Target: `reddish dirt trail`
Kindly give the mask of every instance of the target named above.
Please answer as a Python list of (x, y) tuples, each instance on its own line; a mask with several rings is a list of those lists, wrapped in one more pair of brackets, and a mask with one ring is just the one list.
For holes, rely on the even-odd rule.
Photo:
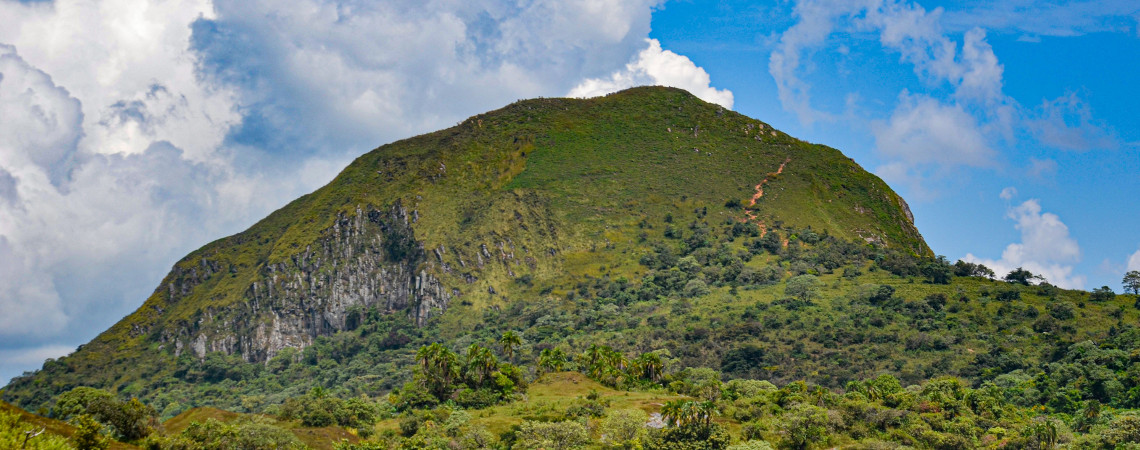
[(775, 173), (771, 173), (755, 186), (756, 192), (752, 197), (749, 206), (754, 206), (759, 199), (763, 196), (763, 185), (767, 183), (771, 177), (776, 176), (782, 173), (787, 163), (790, 162), (790, 158), (787, 158), (779, 167)]
[(782, 174), (787, 164), (791, 161), (790, 156), (781, 164), (776, 172), (769, 174), (755, 186), (756, 193), (752, 197), (748, 207), (743, 208), (746, 218), (741, 221), (746, 222), (755, 222), (760, 229), (762, 237), (766, 232), (766, 227), (762, 222), (758, 220), (754, 212), (747, 208), (754, 206), (760, 198), (764, 195), (763, 190), (763, 186), (770, 181), (770, 179), (778, 175)]

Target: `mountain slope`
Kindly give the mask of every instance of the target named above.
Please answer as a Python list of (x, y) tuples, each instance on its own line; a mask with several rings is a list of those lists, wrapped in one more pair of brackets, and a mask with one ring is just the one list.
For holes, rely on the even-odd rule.
[(442, 337), (472, 329), (482, 317), (477, 312), (550, 296), (566, 298), (585, 280), (600, 276), (637, 279), (648, 273), (638, 259), (650, 249), (647, 229), (692, 237), (697, 221), (721, 228), (747, 222), (747, 227), (802, 229), (924, 257), (932, 254), (913, 225), (907, 205), (887, 185), (836, 150), (799, 141), (763, 123), (704, 102), (683, 91), (669, 88), (636, 88), (597, 99), (540, 99), (523, 101), (469, 119), (451, 128), (389, 144), (361, 156), (326, 186), (287, 205), (244, 232), (210, 243), (179, 261), (140, 308), (70, 356), (46, 363), (43, 371), (13, 383), (9, 390), (25, 405), (45, 404), (53, 393), (79, 383), (147, 393), (177, 372), (178, 362), (219, 352), (250, 362), (266, 362), (286, 349), (308, 347), (320, 337), (359, 327), (369, 309), (422, 326), (443, 313)]

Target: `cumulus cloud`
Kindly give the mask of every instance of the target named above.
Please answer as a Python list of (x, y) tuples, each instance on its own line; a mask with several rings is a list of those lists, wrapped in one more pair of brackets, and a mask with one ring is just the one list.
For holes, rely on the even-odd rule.
[(1081, 260), (1081, 250), (1076, 240), (1071, 237), (1068, 228), (1056, 214), (1043, 212), (1040, 203), (1037, 199), (1031, 199), (1007, 210), (1007, 217), (1015, 221), (1015, 228), (1020, 231), (1021, 241), (1009, 244), (1002, 253), (1000, 259), (984, 259), (968, 253), (963, 259), (969, 262), (984, 264), (992, 269), (999, 275), (1003, 275), (1019, 267), (1044, 277), (1048, 282), (1064, 288), (1077, 289), (1083, 288), (1086, 281), (1085, 275), (1074, 274), (1073, 265)]
[(593, 78), (585, 80), (571, 90), (567, 95), (571, 97), (594, 97), (641, 85), (657, 85), (681, 88), (708, 102), (715, 103), (730, 109), (733, 107), (733, 95), (730, 90), (712, 88), (708, 73), (685, 56), (663, 49), (657, 39), (646, 39), (648, 46), (643, 50), (623, 69), (615, 72), (606, 78)]
[(56, 86), (49, 75), (33, 67), (23, 60), (13, 46), (0, 44), (0, 111), (0, 135), (5, 137), (0, 143), (0, 165), (7, 169), (9, 176), (33, 176), (26, 171), (35, 171), (47, 174), (56, 182), (64, 176), (81, 134), (81, 124), (83, 117), (78, 101), (70, 96), (66, 90)]
[(565, 93), (584, 79), (612, 73), (643, 48), (655, 0), (628, 1), (600, 0), (515, 2), (503, 0), (476, 2), (447, 1), (426, 3), (417, 1), (379, 2), (304, 0), (285, 7), (273, 1), (215, 1), (216, 17), (194, 21), (192, 47), (201, 58), (201, 73), (213, 82), (234, 89), (245, 118), (230, 138), (239, 143), (269, 143), (274, 152), (342, 152), (349, 148), (369, 148), (377, 143), (431, 130), (517, 99)]
[(1129, 256), (1126, 267), (1126, 270), (1131, 271), (1140, 271), (1140, 248), (1137, 251)]

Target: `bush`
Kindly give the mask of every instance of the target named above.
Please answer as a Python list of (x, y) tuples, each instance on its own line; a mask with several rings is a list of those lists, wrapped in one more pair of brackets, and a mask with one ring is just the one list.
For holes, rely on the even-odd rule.
[(208, 419), (205, 423), (194, 422), (182, 433), (183, 437), (197, 444), (202, 448), (221, 450), (260, 449), (264, 448), (285, 449), (302, 449), (306, 447), (291, 432), (263, 421), (256, 419), (229, 424), (220, 422), (214, 419)]
[(646, 426), (648, 415), (640, 409), (626, 409), (611, 412), (602, 422), (600, 432), (606, 442), (615, 445), (629, 445), (636, 441), (642, 441), (647, 433)]
[(72, 441), (78, 450), (102, 450), (107, 449), (110, 445), (110, 441), (103, 433), (103, 426), (88, 414), (82, 414), (75, 419), (76, 431), (72, 437)]
[(813, 405), (801, 404), (793, 405), (784, 416), (781, 428), (788, 446), (792, 448), (801, 449), (807, 448), (813, 444), (824, 444), (828, 436), (828, 419), (827, 410)]
[(727, 449), (731, 441), (731, 436), (723, 426), (716, 423), (708, 425), (697, 424), (653, 430), (646, 444), (646, 448), (650, 450), (710, 450)]
[(705, 282), (699, 279), (692, 279), (683, 287), (683, 295), (690, 298), (703, 296), (709, 294), (710, 290)]
[(459, 405), (466, 408), (479, 409), (485, 408), (494, 405), (500, 400), (500, 396), (496, 391), (489, 389), (483, 389), (473, 390), (469, 388), (465, 388), (457, 393), (456, 401)]
[(520, 427), (516, 434), (515, 448), (530, 449), (568, 449), (583, 446), (589, 443), (589, 433), (586, 427), (577, 421), (547, 422), (526, 421)]

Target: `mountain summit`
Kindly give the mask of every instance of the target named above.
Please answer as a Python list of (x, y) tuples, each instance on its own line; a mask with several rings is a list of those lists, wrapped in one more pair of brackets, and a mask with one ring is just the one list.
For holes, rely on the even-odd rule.
[(833, 148), (797, 140), (762, 122), (702, 101), (681, 89), (640, 87), (593, 99), (542, 98), (522, 101), (466, 120), (451, 128), (384, 145), (358, 158), (326, 186), (296, 200), (241, 233), (212, 242), (180, 260), (140, 308), (70, 356), (46, 363), (43, 371), (16, 380), (9, 388), (25, 407), (44, 403), (52, 395), (78, 384), (148, 390), (177, 370), (178, 360), (221, 354), (262, 363), (288, 349), (304, 349), (318, 338), (358, 327), (366, 311), (404, 317), (418, 325), (449, 314), (458, 331), (479, 320), (479, 312), (546, 297), (572, 294), (577, 283), (595, 276), (640, 277), (647, 271), (638, 261), (649, 249), (648, 233), (685, 240), (699, 240), (712, 230), (761, 238), (772, 228), (804, 230), (923, 257), (932, 255), (916, 228), (906, 203), (888, 185)]

